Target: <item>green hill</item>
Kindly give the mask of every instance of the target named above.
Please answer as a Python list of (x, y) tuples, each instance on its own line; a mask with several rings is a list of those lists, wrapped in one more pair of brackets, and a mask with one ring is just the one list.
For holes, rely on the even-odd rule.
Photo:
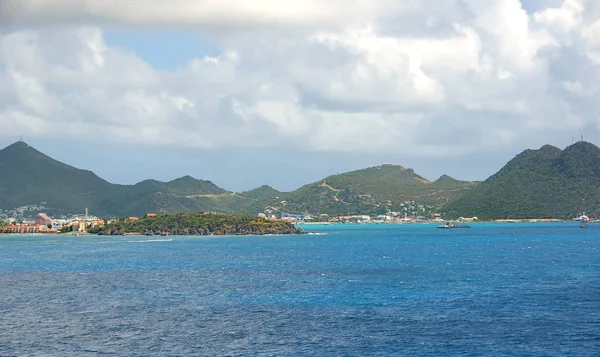
[(188, 213), (201, 210), (222, 213), (242, 213), (254, 215), (267, 209), (283, 212), (338, 215), (343, 214), (363, 214), (384, 213), (388, 210), (397, 211), (405, 210), (409, 214), (424, 214), (457, 197), (477, 184), (469, 182), (459, 181), (446, 176), (432, 182), (401, 166), (383, 165), (331, 176), (290, 192), (280, 192), (269, 186), (263, 186), (246, 192), (234, 193), (225, 190), (206, 180), (199, 180), (187, 176), (168, 182), (146, 180), (134, 185), (115, 185), (103, 180), (90, 171), (81, 170), (56, 161), (22, 142), (18, 142), (0, 151), (0, 209), (13, 209), (20, 206), (37, 205), (44, 202), (44, 211), (52, 215), (82, 213), (87, 206), (91, 214), (102, 216), (141, 216), (150, 212), (159, 214)]
[(280, 197), (285, 194), (267, 185), (263, 185), (263, 186), (247, 191), (239, 193), (239, 195), (245, 197), (258, 200), (266, 199), (270, 199), (274, 198), (275, 199)]
[(53, 215), (83, 213), (86, 206), (93, 215), (107, 216), (143, 215), (148, 212), (162, 213), (191, 212), (202, 210), (224, 213), (238, 212), (254, 202), (221, 189), (210, 181), (200, 180), (187, 176), (168, 182), (147, 180), (134, 185), (116, 185), (103, 180), (90, 171), (81, 170), (59, 162), (45, 155), (23, 142), (19, 142), (0, 150), (0, 209), (10, 209), (23, 206), (44, 204), (46, 212)]
[(119, 215), (142, 215), (148, 212), (163, 214), (183, 212), (195, 212), (199, 210), (212, 211), (222, 213), (232, 213), (236, 210), (229, 206), (237, 201), (232, 194), (209, 181), (193, 179), (190, 175), (167, 182), (162, 182), (154, 180), (146, 180), (132, 186), (123, 186), (118, 189), (119, 195), (107, 197), (102, 202), (105, 208), (111, 207), (110, 212), (119, 212)]
[(57, 161), (41, 153), (23, 142), (18, 142), (0, 151), (0, 208), (10, 208), (47, 202), (47, 206), (54, 207), (58, 210), (73, 210), (77, 212), (83, 212), (86, 206), (97, 209), (98, 198), (112, 193), (114, 186), (100, 178), (90, 171), (80, 170)]
[[(476, 183), (455, 180), (447, 176), (435, 182), (431, 182), (416, 174), (413, 170), (398, 166), (385, 164), (383, 165), (331, 176), (288, 193), (278, 193), (276, 198), (263, 198), (264, 204), (279, 210), (292, 213), (309, 213), (314, 214), (323, 213), (331, 215), (360, 214), (369, 214), (384, 213), (388, 210), (395, 211), (401, 211), (408, 207), (405, 202), (414, 202), (418, 205), (426, 205), (426, 211), (434, 210), (451, 199), (460, 195), (465, 191), (476, 185)], [(416, 213), (425, 213), (421, 211)]]
[(215, 195), (226, 193), (227, 191), (219, 187), (210, 181), (196, 179), (190, 176), (185, 176), (168, 182), (164, 182), (153, 180), (146, 180), (136, 184), (131, 188), (138, 192), (158, 191), (171, 194), (183, 196), (192, 196), (200, 194)]
[(600, 206), (600, 148), (587, 142), (578, 142), (563, 150), (547, 145), (537, 150), (526, 150), (507, 163), (501, 170), (461, 197), (446, 205), (443, 210), (448, 217), (469, 216), (477, 216), (483, 219), (514, 218), (574, 218), (582, 207), (589, 214), (597, 216)]

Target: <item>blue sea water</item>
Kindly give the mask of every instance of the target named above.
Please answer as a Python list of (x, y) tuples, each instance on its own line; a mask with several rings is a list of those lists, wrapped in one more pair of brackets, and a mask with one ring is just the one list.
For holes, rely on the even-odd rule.
[(354, 225), (306, 226), (323, 235), (242, 237), (132, 237), (0, 236), (0, 356), (123, 356), (593, 356), (600, 356), (600, 224), (582, 230), (575, 224), (548, 224), (476, 224), (470, 229), (440, 230), (431, 225)]

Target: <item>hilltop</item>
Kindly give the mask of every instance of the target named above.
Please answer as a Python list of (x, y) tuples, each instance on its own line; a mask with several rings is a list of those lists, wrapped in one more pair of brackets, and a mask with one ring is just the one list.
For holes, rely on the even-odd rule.
[(247, 191), (239, 193), (239, 195), (245, 197), (258, 200), (275, 198), (276, 199), (284, 195), (284, 193), (273, 188), (267, 185), (263, 185), (263, 186)]
[(44, 203), (47, 212), (53, 214), (64, 214), (83, 213), (86, 207), (95, 215), (106, 216), (142, 215), (148, 212), (162, 213), (193, 212), (203, 209), (223, 213), (232, 213), (237, 209), (244, 207), (244, 200), (206, 180), (199, 180), (187, 176), (168, 182), (162, 182), (154, 180), (147, 180), (134, 185), (120, 185), (112, 184), (100, 178), (92, 172), (78, 169), (55, 160), (49, 157), (23, 142), (17, 142), (0, 151), (0, 209), (11, 209), (17, 207)]
[(590, 215), (597, 216), (600, 209), (600, 148), (588, 142), (578, 142), (562, 150), (552, 146), (546, 145), (537, 150), (525, 150), (507, 163), (502, 169), (479, 185), (447, 205), (442, 209), (448, 217), (466, 216), (478, 216), (484, 219), (511, 218), (574, 218), (582, 208)]
[(426, 205), (431, 210), (462, 194), (466, 190), (474, 187), (477, 183), (454, 180), (446, 175), (433, 183), (410, 170), (398, 165), (382, 165), (330, 176), (316, 182), (309, 184), (289, 193), (277, 193), (277, 197), (263, 198), (265, 204), (279, 210), (290, 212), (325, 213), (331, 215), (364, 214), (386, 213), (387, 210), (396, 211), (401, 211), (406, 207), (405, 202), (414, 202), (418, 205)]
[(112, 194), (114, 186), (96, 175), (92, 172), (75, 168), (57, 161), (45, 155), (23, 142), (17, 142), (0, 151), (0, 208), (9, 208), (45, 202), (50, 206), (63, 208), (67, 210), (76, 207), (79, 212), (83, 211), (86, 206), (97, 207), (99, 197)]

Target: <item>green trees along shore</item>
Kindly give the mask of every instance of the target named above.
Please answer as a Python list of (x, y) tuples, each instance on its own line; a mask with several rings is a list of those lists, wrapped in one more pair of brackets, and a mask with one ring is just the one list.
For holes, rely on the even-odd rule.
[(96, 233), (102, 235), (118, 235), (135, 233), (147, 235), (253, 235), (280, 234), (304, 234), (303, 230), (288, 222), (278, 221), (270, 221), (262, 218), (240, 215), (228, 215), (209, 213), (184, 213), (149, 217), (133, 220), (125, 218), (113, 223), (100, 227), (89, 229), (88, 233)]

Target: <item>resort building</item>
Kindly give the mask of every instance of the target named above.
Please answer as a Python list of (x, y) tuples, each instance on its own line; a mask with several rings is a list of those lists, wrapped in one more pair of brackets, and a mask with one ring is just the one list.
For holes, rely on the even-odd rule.
[(39, 213), (41, 214), (36, 215), (35, 220), (35, 224), (39, 225), (43, 225), (45, 226), (50, 225), (52, 224), (52, 220), (44, 213)]
[(51, 233), (56, 233), (57, 231), (53, 229), (48, 229), (47, 225), (19, 224), (10, 224), (12, 225), (4, 226), (0, 227), (0, 233), (4, 233), (27, 234), (42, 233), (46, 234)]

